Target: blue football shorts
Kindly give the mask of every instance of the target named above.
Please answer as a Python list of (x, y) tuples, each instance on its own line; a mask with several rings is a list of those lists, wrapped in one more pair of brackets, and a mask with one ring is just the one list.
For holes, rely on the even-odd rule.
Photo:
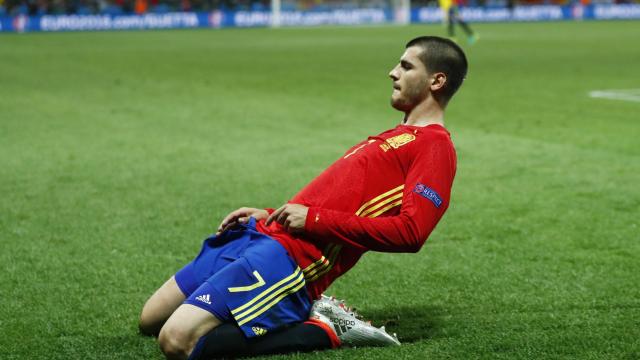
[(219, 236), (212, 236), (206, 239), (198, 256), (175, 274), (175, 279), (180, 289), (187, 297), (184, 303), (193, 305), (208, 311), (222, 322), (236, 322), (247, 337), (259, 336), (287, 325), (307, 320), (310, 312), (311, 302), (307, 294), (303, 273), (279, 242), (255, 230), (255, 219), (251, 218), (248, 224), (241, 225), (237, 230), (229, 230)]

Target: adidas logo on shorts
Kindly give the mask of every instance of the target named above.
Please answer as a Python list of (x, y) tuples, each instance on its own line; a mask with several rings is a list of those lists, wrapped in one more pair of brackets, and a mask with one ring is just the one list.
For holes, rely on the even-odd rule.
[(266, 334), (267, 332), (267, 330), (263, 328), (259, 327), (252, 327), (253, 332), (258, 336), (261, 336)]
[(201, 295), (196, 297), (195, 299), (197, 300), (205, 303), (211, 305), (210, 296), (211, 295), (207, 294), (205, 295)]

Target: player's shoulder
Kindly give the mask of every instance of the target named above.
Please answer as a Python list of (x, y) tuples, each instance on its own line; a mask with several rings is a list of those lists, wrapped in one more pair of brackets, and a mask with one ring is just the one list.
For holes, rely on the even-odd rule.
[(416, 138), (417, 141), (422, 144), (439, 144), (445, 146), (453, 146), (450, 133), (444, 126), (437, 124), (432, 124), (415, 130)]
[(421, 153), (427, 148), (440, 147), (453, 148), (453, 144), (451, 140), (449, 132), (441, 125), (433, 124), (434, 125), (423, 126), (401, 125), (382, 133), (377, 137), (383, 142), (380, 146), (385, 152), (391, 149), (405, 153)]

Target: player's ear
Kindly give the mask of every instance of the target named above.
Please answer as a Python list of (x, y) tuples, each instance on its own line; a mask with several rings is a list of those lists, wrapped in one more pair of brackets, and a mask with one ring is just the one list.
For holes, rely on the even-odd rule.
[(447, 79), (446, 74), (445, 74), (441, 72), (438, 72), (433, 74), (430, 78), (429, 82), (429, 86), (431, 91), (437, 91), (441, 89), (445, 86)]

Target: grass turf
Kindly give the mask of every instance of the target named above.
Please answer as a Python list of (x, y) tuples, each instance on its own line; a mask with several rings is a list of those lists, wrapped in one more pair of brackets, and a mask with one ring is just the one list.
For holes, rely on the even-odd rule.
[[(284, 202), (352, 144), (397, 124), (402, 117), (387, 105), (392, 86), (386, 75), (400, 56), (404, 42), (419, 34), (444, 34), (439, 26), (172, 31), (6, 35), (0, 38), (0, 192), (0, 272), (0, 359), (162, 358), (153, 339), (138, 336), (136, 325), (140, 307), (153, 290), (196, 254), (201, 242), (226, 212), (242, 205), (274, 208)], [(467, 82), (448, 110), (447, 121), (458, 149), (459, 165), (451, 208), (420, 254), (367, 254), (356, 268), (335, 283), (329, 292), (356, 304), (364, 315), (400, 334), (402, 348), (342, 350), (280, 357), (284, 359), (495, 358), (640, 358), (640, 317), (640, 191), (640, 103), (588, 98), (590, 90), (640, 88), (639, 22), (552, 23), (474, 25), (483, 37), (477, 45), (466, 48), (471, 65)]]

